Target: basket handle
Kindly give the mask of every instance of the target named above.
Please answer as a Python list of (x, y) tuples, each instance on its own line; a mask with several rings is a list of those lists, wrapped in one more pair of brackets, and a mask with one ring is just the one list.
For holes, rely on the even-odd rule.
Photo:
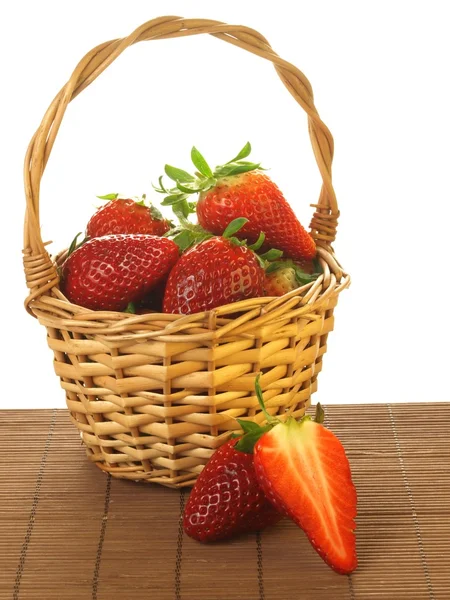
[(127, 37), (106, 42), (94, 48), (80, 61), (70, 78), (51, 103), (30, 143), (25, 157), (24, 176), (26, 203), (24, 234), (24, 264), (26, 279), (30, 292), (25, 302), (26, 309), (32, 314), (29, 303), (58, 285), (59, 279), (56, 267), (47, 252), (41, 237), (39, 214), (40, 182), (68, 103), (88, 86), (128, 47), (137, 42), (208, 33), (213, 36), (244, 49), (272, 62), (280, 78), (292, 95), (308, 115), (308, 129), (315, 157), (323, 181), (318, 203), (312, 205), (315, 209), (310, 226), (312, 235), (318, 245), (330, 250), (335, 237), (339, 213), (335, 194), (332, 183), (331, 168), (334, 147), (332, 135), (320, 118), (314, 105), (312, 88), (308, 80), (300, 70), (277, 55), (263, 36), (254, 30), (244, 26), (230, 25), (215, 20), (195, 19), (185, 19), (175, 16), (166, 16), (151, 20), (139, 27)]

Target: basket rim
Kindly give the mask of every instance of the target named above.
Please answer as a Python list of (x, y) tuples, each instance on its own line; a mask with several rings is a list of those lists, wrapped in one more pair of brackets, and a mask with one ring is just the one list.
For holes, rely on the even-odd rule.
[(32, 302), (29, 308), (32, 314), (44, 325), (85, 334), (99, 336), (106, 341), (114, 343), (119, 341), (156, 339), (162, 341), (184, 342), (189, 341), (216, 341), (231, 335), (251, 335), (251, 331), (272, 322), (301, 317), (313, 318), (323, 305), (350, 285), (350, 276), (345, 272), (332, 254), (323, 248), (318, 248), (318, 254), (324, 272), (315, 280), (279, 297), (256, 297), (224, 305), (205, 311), (186, 315), (155, 312), (136, 314), (114, 311), (105, 311), (93, 310), (71, 303), (57, 286), (50, 289)]

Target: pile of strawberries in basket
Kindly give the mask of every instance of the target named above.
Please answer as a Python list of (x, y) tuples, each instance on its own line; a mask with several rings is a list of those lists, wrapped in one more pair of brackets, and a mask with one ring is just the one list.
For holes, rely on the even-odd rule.
[[(60, 268), (62, 291), (72, 303), (94, 310), (140, 312), (153, 311), (180, 314), (196, 313), (245, 299), (266, 296), (280, 296), (314, 280), (320, 272), (314, 241), (302, 226), (279, 189), (259, 165), (246, 160), (252, 148), (248, 142), (235, 158), (213, 170), (196, 148), (192, 148), (191, 157), (196, 170), (194, 175), (169, 165), (165, 166), (166, 183), (162, 175), (155, 190), (165, 196), (160, 204), (172, 207), (176, 223), (164, 218), (158, 209), (143, 197), (137, 200), (114, 193), (99, 197), (106, 202), (88, 221), (85, 239), (78, 244), (79, 233), (72, 243)], [(195, 224), (190, 218), (191, 214), (198, 218)]]

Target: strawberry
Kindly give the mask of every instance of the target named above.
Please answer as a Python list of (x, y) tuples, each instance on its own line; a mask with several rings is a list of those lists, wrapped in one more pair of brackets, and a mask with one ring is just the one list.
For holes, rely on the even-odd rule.
[(162, 204), (171, 205), (186, 203), (189, 194), (199, 194), (196, 210), (199, 223), (204, 229), (221, 236), (230, 220), (243, 216), (249, 220), (239, 233), (238, 238), (246, 239), (251, 243), (255, 242), (261, 231), (265, 234), (267, 246), (277, 248), (283, 251), (285, 256), (298, 260), (314, 258), (316, 251), (315, 242), (299, 222), (292, 209), (275, 183), (259, 169), (260, 165), (243, 160), (250, 154), (251, 147), (248, 142), (235, 158), (213, 171), (198, 150), (194, 147), (191, 153), (192, 160), (197, 169), (196, 177), (180, 169), (167, 165), (164, 172), (176, 183), (176, 187), (168, 190), (163, 186), (160, 177), (160, 187), (156, 190), (167, 195)]
[(260, 530), (279, 521), (282, 517), (279, 513), (265, 497), (257, 481), (253, 461), (253, 455), (235, 450), (237, 439), (231, 439), (217, 449), (199, 476), (192, 490), (185, 508), (183, 522), (184, 529), (187, 535), (201, 542), (212, 542), (225, 539), (243, 533)]
[(74, 250), (67, 258), (62, 266), (61, 275), (62, 279), (61, 288), (66, 297), (73, 303), (95, 310), (123, 311), (128, 305), (139, 301), (162, 281), (176, 262), (179, 255), (178, 246), (170, 239), (155, 236), (139, 234), (119, 234), (90, 239)]
[(271, 262), (266, 269), (264, 284), (264, 291), (267, 296), (281, 296), (305, 284), (309, 283), (318, 277), (320, 268), (318, 264), (311, 267), (311, 274), (307, 273), (296, 263), (289, 259)]
[(227, 228), (222, 237), (211, 237), (202, 241), (184, 252), (169, 274), (164, 297), (163, 312), (187, 314), (203, 311), (248, 298), (259, 297), (263, 295), (264, 270), (254, 252), (233, 236), (246, 221), (245, 219), (236, 219)]
[[(357, 561), (354, 536), (357, 497), (351, 476), (350, 466), (343, 447), (338, 438), (321, 424), (323, 413), (319, 404), (315, 421), (306, 415), (298, 423), (293, 417), (283, 422), (271, 417), (265, 410), (258, 376), (256, 383), (256, 392), (262, 409), (269, 423), (266, 427), (253, 433), (255, 471), (258, 481), (266, 496), (277, 510), (294, 521), (306, 534), (314, 548), (328, 565), (336, 571), (343, 574), (351, 573), (357, 567)], [(236, 449), (245, 450), (239, 442)]]
[(143, 314), (151, 312), (162, 312), (163, 301), (168, 274), (165, 278), (153, 288), (151, 290), (142, 300), (136, 310), (137, 314)]
[(86, 232), (88, 237), (91, 238), (114, 234), (146, 234), (160, 236), (164, 235), (170, 228), (168, 221), (163, 218), (159, 210), (150, 203), (145, 204), (145, 194), (140, 200), (136, 200), (129, 198), (120, 198), (118, 194), (109, 194), (98, 198), (108, 201), (105, 205), (98, 209), (88, 222)]
[(265, 275), (264, 286), (265, 295), (270, 296), (281, 296), (297, 288), (298, 284), (295, 275), (295, 270), (290, 267), (285, 268), (281, 268), (275, 271)]

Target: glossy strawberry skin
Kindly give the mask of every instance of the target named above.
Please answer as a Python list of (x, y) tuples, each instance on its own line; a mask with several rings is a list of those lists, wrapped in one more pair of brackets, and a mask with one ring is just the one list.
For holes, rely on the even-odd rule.
[(178, 259), (179, 251), (175, 243), (167, 238), (140, 234), (120, 234), (91, 239), (79, 247), (63, 263), (61, 288), (66, 297), (73, 303), (94, 310), (123, 311), (130, 302), (138, 302), (164, 279)]
[(198, 244), (184, 253), (170, 273), (165, 290), (163, 309), (165, 313), (187, 314), (200, 312), (248, 298), (259, 297), (263, 295), (264, 270), (259, 264), (253, 252), (246, 247), (236, 245), (230, 240), (220, 237), (213, 237)]
[(284, 256), (294, 259), (312, 259), (316, 253), (316, 247), (314, 241), (299, 222), (292, 209), (275, 183), (271, 181), (269, 177), (259, 171), (250, 172), (220, 179), (215, 187), (200, 194), (196, 209), (199, 222), (202, 227), (219, 236), (225, 229), (229, 222), (238, 217), (244, 217), (248, 219), (248, 223), (241, 229), (237, 235), (240, 239), (247, 239), (249, 243), (254, 243), (262, 230), (265, 234), (265, 248), (278, 248), (284, 252)]
[(201, 542), (213, 542), (229, 538), (244, 533), (261, 530), (279, 521), (282, 516), (265, 497), (256, 479), (252, 454), (244, 453), (233, 449), (238, 439), (234, 439), (227, 442), (216, 451), (204, 468), (192, 490), (185, 508), (183, 523), (186, 534)]
[(152, 214), (152, 209), (147, 206), (142, 205), (131, 199), (115, 199), (109, 201), (94, 214), (89, 221), (86, 229), (86, 233), (89, 238), (99, 237), (114, 234), (146, 234), (150, 235), (161, 236), (169, 230), (169, 224), (165, 219), (159, 218)]
[(278, 511), (290, 518), (304, 530), (314, 548), (328, 565), (339, 573), (348, 574), (356, 568), (357, 561), (354, 535), (357, 497), (355, 488), (352, 481), (349, 463), (341, 443), (333, 433), (321, 425), (310, 420), (297, 422), (292, 419), (286, 424), (279, 424), (259, 439), (254, 448), (254, 461), (257, 478), (267, 497)]

